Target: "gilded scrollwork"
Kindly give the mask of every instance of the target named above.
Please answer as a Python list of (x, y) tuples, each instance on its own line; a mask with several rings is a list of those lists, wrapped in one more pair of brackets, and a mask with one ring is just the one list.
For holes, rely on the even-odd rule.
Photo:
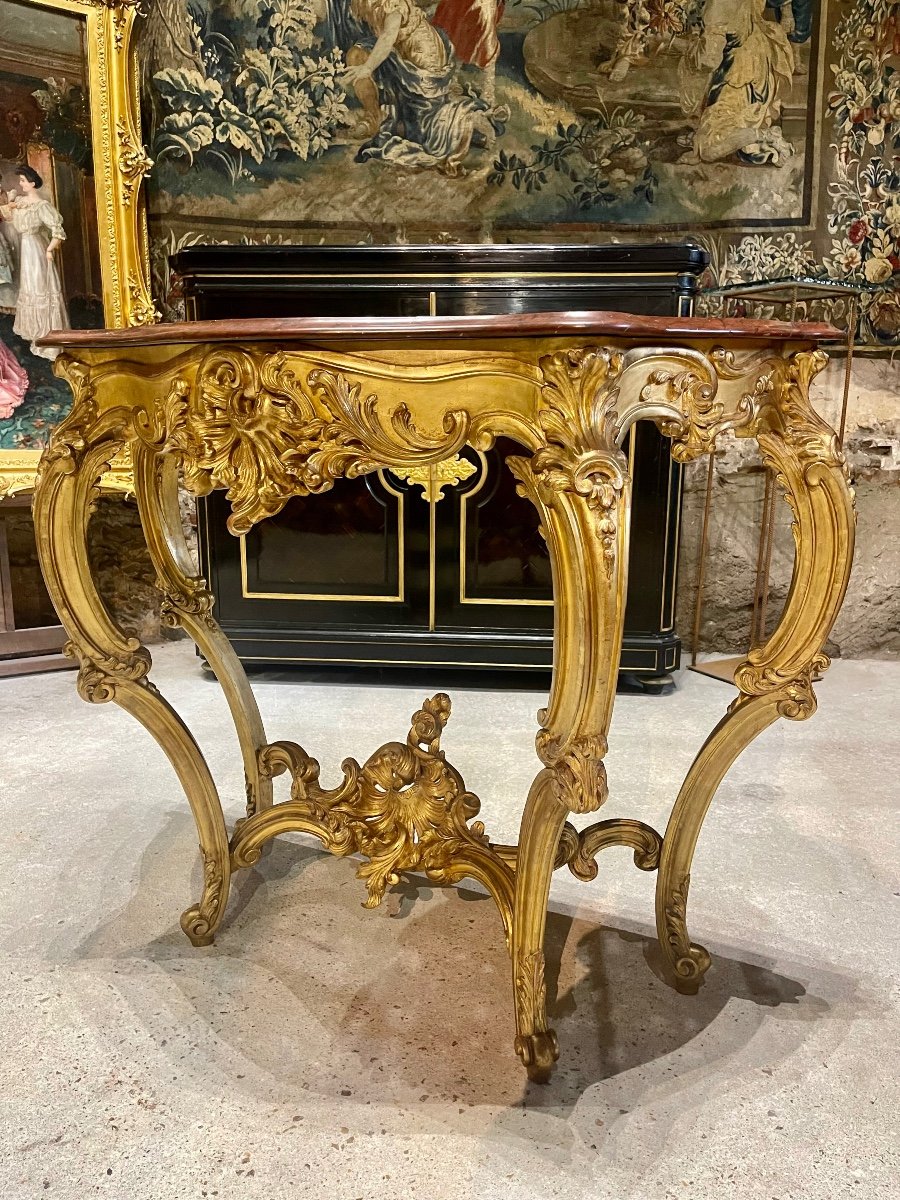
[(152, 686), (147, 679), (152, 663), (149, 651), (136, 639), (128, 639), (127, 653), (120, 657), (91, 657), (81, 653), (73, 641), (68, 641), (62, 650), (65, 655), (78, 661), (79, 665), (76, 687), (80, 697), (90, 703), (106, 703), (115, 700), (118, 686), (124, 682), (138, 682), (148, 687)]
[(607, 739), (600, 734), (584, 735), (569, 739), (554, 737), (545, 729), (541, 729), (536, 736), (537, 755), (552, 775), (552, 787), (557, 800), (574, 813), (583, 814), (595, 811), (606, 801), (608, 794), (607, 776), (603, 760), (608, 750)]
[(627, 479), (626, 460), (616, 444), (618, 386), (624, 363), (623, 352), (607, 347), (588, 346), (562, 351), (540, 359), (543, 381), (537, 417), (546, 444), (535, 452), (531, 460), (509, 460), (525, 495), (531, 482), (541, 500), (552, 505), (554, 493), (569, 492), (585, 497), (594, 521), (595, 534), (601, 542), (607, 577), (611, 579), (616, 560), (617, 525), (616, 518), (619, 497)]
[[(722, 347), (714, 347), (708, 355), (660, 350), (658, 356), (671, 361), (652, 370), (640, 393), (641, 404), (653, 406), (659, 412), (671, 411), (674, 415), (657, 417), (657, 422), (662, 432), (672, 439), (672, 456), (679, 462), (687, 462), (712, 451), (720, 435), (729, 430), (748, 433), (755, 429), (762, 408), (770, 401), (775, 389), (776, 377), (783, 363), (768, 352), (755, 351), (739, 355)], [(721, 381), (746, 383), (750, 385), (748, 390), (726, 401), (720, 388)]]
[(158, 577), (156, 583), (157, 588), (163, 593), (160, 609), (161, 622), (169, 628), (176, 628), (181, 626), (184, 616), (188, 615), (202, 622), (211, 630), (218, 629), (217, 624), (213, 616), (214, 598), (201, 578), (183, 579), (183, 586), (176, 591), (171, 582)]
[(531, 1076), (536, 1080), (545, 1080), (558, 1057), (559, 1051), (558, 1042), (555, 1032), (548, 1028), (546, 1010), (545, 957), (543, 950), (537, 950), (519, 958), (515, 965), (514, 980), (516, 993), (519, 1023), (529, 1032), (517, 1034), (514, 1048)]
[(96, 397), (96, 391), (90, 368), (66, 355), (60, 355), (55, 364), (55, 372), (67, 382), (72, 393), (73, 403), (69, 413), (54, 431), (49, 444), (42, 456), (39, 474), (47, 467), (54, 465), (68, 475), (76, 471), (91, 443), (94, 429), (98, 421), (100, 410)]
[(351, 478), (409, 461), (431, 463), (456, 453), (465, 440), (469, 417), (460, 412), (447, 413), (440, 433), (430, 436), (419, 431), (406, 405), (397, 405), (384, 422), (376, 394), (362, 395), (362, 386), (341, 373), (316, 368), (301, 381), (283, 351), (259, 352), (230, 347), (213, 350), (200, 362), (195, 381), (176, 376), (151, 416), (137, 416), (137, 434), (157, 451), (174, 451), (182, 460), (185, 486), (200, 496), (224, 487), (232, 509), (228, 524), (232, 534), (246, 533), (255, 523), (280, 511), (289, 498), (325, 492), (340, 478)]
[(193, 944), (197, 946), (211, 943), (216, 926), (221, 918), (222, 892), (225, 885), (225, 876), (219, 857), (205, 850), (201, 844), (200, 848), (203, 865), (204, 884), (200, 903), (185, 910), (181, 918), (181, 926)]
[(573, 875), (586, 882), (595, 879), (598, 873), (596, 858), (600, 851), (610, 846), (628, 846), (634, 851), (634, 864), (642, 871), (652, 871), (657, 869), (662, 845), (662, 837), (656, 830), (640, 821), (627, 819), (612, 819), (591, 825), (578, 833), (576, 842), (566, 862)]
[[(814, 588), (822, 601), (828, 602), (836, 587), (845, 588), (849, 565), (849, 546), (829, 532), (817, 548), (809, 538), (819, 505), (830, 515), (834, 529), (847, 520), (846, 502), (855, 521), (853, 490), (849, 486), (846, 462), (837, 434), (816, 412), (809, 400), (810, 383), (827, 363), (827, 356), (818, 350), (798, 353), (783, 362), (780, 376), (757, 413), (756, 434), (764, 462), (773, 472), (793, 515), (792, 530), (797, 554), (792, 592), (799, 597)], [(778, 713), (789, 719), (807, 719), (816, 709), (813, 680), (828, 668), (830, 661), (821, 649), (834, 617), (822, 621), (816, 607), (794, 603), (787, 606), (780, 628), (764, 645), (753, 649), (735, 673), (735, 682), (743, 696), (778, 694)], [(802, 635), (785, 642), (784, 633), (793, 627)]]
[[(565, 864), (581, 880), (596, 877), (598, 852), (615, 844), (629, 847), (640, 870), (658, 870), (657, 917), (663, 954), (680, 988), (695, 989), (710, 957), (688, 939), (686, 917), (691, 860), (703, 818), (719, 782), (744, 746), (780, 715), (797, 719), (814, 710), (813, 680), (828, 665), (823, 649), (846, 586), (854, 534), (845, 469), (836, 437), (810, 408), (808, 390), (822, 356), (759, 348), (737, 354), (698, 338), (679, 346), (575, 346), (553, 337), (537, 345), (444, 362), (433, 347), (405, 358), (400, 344), (369, 363), (362, 354), (226, 342), (159, 349), (152, 338), (123, 364), (103, 346), (83, 362), (60, 359), (76, 397), (72, 413), (55, 433), (37, 505), (52, 592), (82, 659), (78, 689), (93, 702), (115, 699), (153, 730), (182, 779), (201, 831), (204, 883), (202, 898), (184, 917), (185, 930), (197, 945), (211, 941), (227, 899), (231, 869), (253, 864), (270, 838), (290, 830), (312, 834), (336, 855), (360, 855), (367, 907), (374, 908), (406, 873), (419, 872), (438, 884), (473, 876), (492, 892), (506, 927), (516, 999), (516, 1045), (532, 1079), (546, 1079), (557, 1055), (556, 1035), (548, 1028), (543, 944), (551, 869)], [(542, 764), (525, 805), (518, 847), (493, 847), (478, 819), (479, 803), (440, 748), (451, 705), (443, 693), (423, 703), (405, 741), (387, 743), (361, 764), (349, 758), (336, 788), (321, 787), (319, 763), (294, 742), (268, 743), (247, 685), (212, 617), (212, 596), (181, 550), (177, 503), (160, 508), (162, 491), (175, 491), (179, 467), (193, 492), (227, 489), (235, 533), (278, 511), (290, 496), (326, 491), (338, 479), (384, 468), (438, 485), (442, 462), (499, 433), (518, 437), (528, 453), (512, 463), (521, 487), (536, 505), (552, 558), (556, 608), (556, 666), (536, 745)], [(664, 837), (637, 819), (600, 821), (579, 832), (565, 818), (597, 810), (607, 798), (606, 738), (615, 692), (626, 588), (628, 472), (619, 444), (635, 418), (661, 421), (683, 459), (709, 449), (723, 428), (757, 438), (794, 511), (797, 563), (784, 617), (765, 645), (755, 648), (737, 672), (738, 701), (709, 738), (686, 779)], [(129, 441), (133, 447), (136, 494), (163, 591), (165, 620), (182, 622), (215, 659), (239, 727), (248, 805), (228, 844), (216, 787), (190, 734), (148, 682), (149, 654), (113, 628), (84, 578), (85, 513), (95, 478), (112, 452)], [(291, 777), (291, 799), (271, 807), (271, 781), (284, 773)], [(455, 386), (464, 370), (485, 386)], [(524, 367), (507, 371), (502, 355)]]
[(717, 394), (717, 383), (715, 376), (704, 379), (696, 370), (659, 367), (651, 372), (650, 377), (641, 394), (641, 399), (646, 402), (661, 391), (665, 403), (679, 410), (682, 415), (679, 419), (660, 421), (661, 432), (672, 438), (672, 455), (678, 462), (687, 462), (710, 450), (720, 429), (726, 406)]
[(669, 961), (678, 985), (686, 990), (693, 990), (701, 981), (710, 964), (710, 956), (703, 947), (691, 944), (687, 931), (686, 912), (690, 878), (689, 872), (683, 872), (669, 895), (669, 901), (665, 909), (665, 939), (670, 951)]
[(120, 118), (116, 125), (116, 134), (119, 148), (118, 163), (121, 186), (121, 201), (126, 207), (132, 204), (138, 194), (144, 178), (153, 167), (153, 161), (147, 154), (143, 146), (134, 136), (130, 125), (124, 118)]
[(134, 271), (129, 271), (127, 278), (127, 285), (129, 301), (128, 316), (129, 325), (134, 327), (157, 322), (161, 319), (161, 314), (157, 307), (150, 291), (143, 279)]
[(380, 906), (388, 886), (398, 883), (403, 873), (420, 871), (436, 883), (452, 882), (468, 873), (484, 881), (499, 902), (506, 924), (510, 918), (513, 869), (491, 847), (482, 822), (474, 820), (480, 807), (477, 797), (466, 789), (461, 775), (447, 762), (439, 741), (450, 714), (450, 698), (441, 693), (425, 701), (413, 717), (406, 743), (389, 742), (374, 753), (362, 766), (351, 758), (342, 763), (343, 780), (335, 789), (326, 790), (319, 785), (320, 764), (295, 743), (277, 742), (260, 751), (262, 775), (270, 778), (287, 772), (292, 776), (291, 801), (254, 817), (242, 822), (232, 842), (232, 860), (235, 868), (254, 864), (267, 838), (292, 827), (316, 835), (331, 853), (341, 856), (357, 854), (365, 856), (356, 873), (367, 885), (366, 908)]

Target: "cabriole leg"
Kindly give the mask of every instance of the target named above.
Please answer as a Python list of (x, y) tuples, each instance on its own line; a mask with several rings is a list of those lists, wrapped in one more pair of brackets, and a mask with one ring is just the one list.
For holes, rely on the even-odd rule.
[(230, 870), (226, 827), (218, 795), (202, 753), (185, 725), (147, 677), (151, 664), (150, 653), (135, 638), (125, 636), (112, 620), (95, 587), (89, 563), (87, 529), (91, 505), (97, 494), (96, 484), (123, 443), (122, 422), (111, 428), (109, 418), (97, 418), (90, 403), (78, 404), (79, 390), (71, 416), (58, 428), (42, 461), (34, 502), (34, 514), (40, 560), (50, 595), (70, 640), (66, 652), (79, 659), (78, 690), (83, 699), (96, 703), (115, 701), (145, 726), (168, 756), (188, 797), (197, 825), (204, 872), (201, 900), (183, 914), (181, 925), (194, 945), (210, 944), (222, 917), (228, 897)]
[(549, 444), (531, 457), (508, 460), (523, 494), (537, 507), (552, 566), (555, 603), (554, 669), (548, 708), (539, 714), (538, 754), (544, 765), (533, 784), (523, 813), (517, 857), (512, 949), (516, 1020), (516, 1048), (532, 1080), (546, 1083), (558, 1054), (557, 1038), (547, 1023), (544, 969), (544, 941), (550, 882), (568, 813), (589, 813), (600, 807), (607, 797), (605, 757), (620, 657), (626, 583), (630, 487), (626, 461), (615, 441), (615, 407), (622, 357), (617, 352), (601, 348), (561, 352), (542, 360), (544, 412), (541, 417)]
[(686, 909), (692, 858), (705, 814), (726, 771), (751, 741), (780, 716), (793, 720), (811, 717), (817, 705), (811, 681), (830, 663), (822, 651), (841, 606), (849, 580), (855, 533), (853, 496), (837, 434), (816, 414), (809, 401), (809, 382), (826, 363), (826, 355), (818, 352), (800, 352), (782, 361), (771, 388), (751, 423), (737, 431), (740, 436), (756, 436), (765, 462), (774, 471), (794, 516), (795, 562), (790, 590), (781, 620), (765, 644), (752, 650), (734, 674), (739, 694), (694, 761), (677, 798), (663, 839), (656, 898), (657, 927), (661, 947), (672, 981), (679, 990), (696, 991), (710, 962), (708, 952), (691, 942), (687, 932)]
[(257, 704), (242, 664), (212, 615), (214, 600), (203, 579), (196, 574), (184, 536), (178, 501), (178, 466), (174, 457), (160, 455), (144, 445), (136, 444), (133, 448), (135, 488), (145, 537), (163, 597), (162, 616), (171, 626), (182, 626), (206, 658), (226, 696), (238, 736), (245, 772), (248, 817), (272, 807), (272, 780), (260, 770), (259, 757), (266, 744), (265, 732)]

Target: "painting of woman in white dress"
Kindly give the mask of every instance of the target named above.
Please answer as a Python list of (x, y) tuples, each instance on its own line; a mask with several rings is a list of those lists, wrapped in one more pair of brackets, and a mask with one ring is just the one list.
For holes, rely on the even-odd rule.
[[(10, 348), (0, 339), (0, 420), (8, 419), (23, 401), (28, 387), (28, 374)], [(10, 245), (4, 236), (0, 236), (0, 300), (4, 291), (9, 291), (14, 295), (13, 285), (14, 281), (15, 263)]]
[(17, 170), (21, 191), (9, 191), (6, 204), (0, 204), (0, 212), (12, 225), (18, 235), (19, 243), (18, 291), (13, 331), (30, 344), (31, 353), (53, 360), (59, 352), (54, 349), (36, 347), (35, 341), (50, 331), (69, 327), (69, 319), (56, 258), (57, 251), (66, 237), (60, 213), (42, 194), (43, 180), (36, 170), (27, 165), (21, 165)]
[(84, 18), (74, 13), (11, 0), (0, 0), (0, 453), (44, 449), (52, 431), (69, 409), (72, 397), (66, 382), (53, 373), (58, 352), (38, 346), (38, 341), (54, 329), (103, 327), (104, 317), (101, 258), (90, 110), (90, 89)]

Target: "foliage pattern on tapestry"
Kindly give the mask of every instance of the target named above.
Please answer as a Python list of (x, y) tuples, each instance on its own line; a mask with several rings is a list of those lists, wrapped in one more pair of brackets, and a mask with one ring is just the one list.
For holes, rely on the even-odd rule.
[(710, 248), (716, 282), (803, 274), (862, 283), (861, 336), (870, 343), (895, 343), (900, 335), (896, 282), (900, 268), (900, 4), (879, 0), (519, 0), (443, 0), (427, 5), (405, 0), (153, 0), (141, 41), (148, 138), (157, 163), (149, 188), (159, 299), (167, 313), (177, 312), (164, 263), (169, 252), (197, 240), (372, 243), (447, 241), (588, 241), (692, 237)]

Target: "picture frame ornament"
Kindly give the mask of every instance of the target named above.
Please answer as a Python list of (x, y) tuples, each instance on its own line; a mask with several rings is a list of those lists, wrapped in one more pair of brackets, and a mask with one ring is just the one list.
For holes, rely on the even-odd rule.
[[(161, 319), (150, 289), (149, 246), (144, 180), (154, 165), (141, 140), (139, 91), (134, 38), (137, 18), (146, 11), (141, 0), (24, 0), (15, 3), (69, 14), (85, 19), (85, 49), (99, 242), (101, 249), (102, 298), (105, 326), (117, 328), (151, 324)], [(32, 491), (42, 453), (40, 449), (0, 450), (0, 499)], [(116, 462), (103, 480), (103, 489), (127, 493), (132, 490), (131, 473), (127, 463)]]

